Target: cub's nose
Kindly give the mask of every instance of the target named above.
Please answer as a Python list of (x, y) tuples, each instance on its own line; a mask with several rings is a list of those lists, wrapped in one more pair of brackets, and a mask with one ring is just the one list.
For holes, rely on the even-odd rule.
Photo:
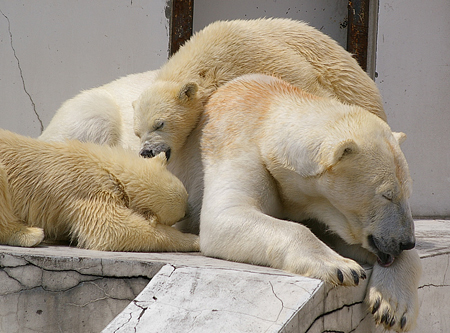
[(141, 157), (148, 158), (152, 158), (163, 152), (164, 152), (167, 160), (168, 161), (171, 155), (171, 151), (170, 147), (165, 144), (157, 144), (155, 145), (146, 145), (141, 149), (139, 153)]
[(140, 154), (139, 152), (140, 156), (141, 156), (145, 158), (151, 158), (155, 156), (155, 154), (153, 150), (149, 149), (141, 149)]

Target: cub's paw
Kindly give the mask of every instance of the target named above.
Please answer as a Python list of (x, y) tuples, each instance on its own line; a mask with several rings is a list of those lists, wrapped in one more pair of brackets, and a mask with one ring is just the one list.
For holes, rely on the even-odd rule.
[(23, 227), (13, 235), (8, 243), (9, 245), (27, 247), (31, 247), (39, 245), (43, 241), (44, 237), (44, 233), (43, 229), (35, 227)]
[(392, 266), (386, 268), (375, 264), (373, 270), (366, 297), (366, 301), (377, 325), (383, 325), (385, 329), (389, 329), (401, 332), (412, 330), (415, 326), (419, 311), (418, 292), (417, 290), (421, 273), (421, 267), (420, 260), (415, 250), (403, 252), (401, 256), (397, 259)]
[(200, 245), (199, 236), (192, 234), (187, 233), (183, 233), (183, 240), (184, 241), (180, 242), (179, 247), (176, 251), (191, 252), (196, 252), (200, 251)]

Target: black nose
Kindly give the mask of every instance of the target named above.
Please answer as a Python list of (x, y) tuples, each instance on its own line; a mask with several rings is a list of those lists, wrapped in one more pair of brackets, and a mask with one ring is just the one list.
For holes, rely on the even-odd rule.
[(149, 149), (142, 149), (140, 152), (140, 156), (144, 157), (145, 158), (151, 158), (155, 156), (155, 154), (153, 150)]
[(152, 158), (163, 152), (164, 152), (167, 160), (168, 162), (171, 155), (171, 150), (167, 145), (163, 144), (159, 145), (157, 145), (149, 147), (149, 146), (142, 148), (140, 152), (139, 153), (142, 157), (147, 158)]
[(415, 246), (415, 241), (409, 241), (411, 242), (401, 243), (400, 244), (400, 249), (401, 251), (406, 250), (410, 250), (414, 248)]

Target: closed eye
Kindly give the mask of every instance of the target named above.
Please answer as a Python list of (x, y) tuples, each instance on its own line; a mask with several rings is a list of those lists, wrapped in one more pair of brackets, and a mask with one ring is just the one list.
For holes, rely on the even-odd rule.
[(159, 130), (163, 128), (164, 126), (164, 121), (160, 120), (159, 120), (157, 121), (156, 121), (154, 126), (154, 130)]
[(393, 195), (390, 191), (389, 193), (386, 193), (382, 195), (383, 197), (384, 198), (389, 201), (393, 201)]

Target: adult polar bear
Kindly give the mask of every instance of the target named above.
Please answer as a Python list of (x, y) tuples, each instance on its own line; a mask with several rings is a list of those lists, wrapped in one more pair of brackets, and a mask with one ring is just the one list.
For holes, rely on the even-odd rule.
[[(209, 96), (221, 85), (243, 74), (257, 72), (274, 74), (311, 93), (325, 97), (334, 97), (348, 104), (359, 105), (385, 120), (380, 95), (374, 83), (361, 69), (350, 55), (331, 39), (303, 23), (280, 19), (268, 20), (217, 22), (198, 33), (178, 51), (156, 75), (155, 82), (141, 96), (135, 104), (135, 132), (140, 136), (142, 144), (141, 153), (145, 156), (152, 156), (163, 150), (170, 154), (169, 169), (182, 180), (189, 193), (190, 217), (179, 227), (187, 231), (195, 231), (198, 227), (199, 215), (202, 201), (203, 177), (199, 143), (202, 129), (200, 119)], [(417, 252), (407, 251), (412, 254), (412, 260), (396, 260), (390, 268), (375, 267), (369, 292), (368, 303), (378, 321), (389, 327), (394, 325), (393, 318), (398, 319), (394, 327), (405, 330), (412, 326), (417, 309), (417, 291), (413, 281), (419, 272), (417, 265)], [(103, 102), (92, 101), (100, 106), (88, 112), (83, 112), (81, 117), (73, 116), (81, 112), (79, 106), (88, 92), (84, 92), (66, 103), (57, 113), (54, 119), (41, 138), (47, 140), (59, 139), (63, 136), (84, 139), (84, 129), (96, 122), (103, 131), (91, 132), (88, 141), (121, 144), (135, 150), (139, 150), (139, 143), (123, 140), (121, 136), (130, 136), (130, 126), (119, 127), (117, 121), (110, 122), (100, 107), (106, 98), (108, 105), (114, 105), (115, 101), (133, 102), (126, 83), (121, 91), (110, 94), (109, 85), (91, 90), (94, 95), (100, 90), (109, 94), (100, 94)], [(330, 282), (356, 283), (359, 278), (363, 276), (353, 262), (339, 275), (337, 271), (334, 279), (330, 278)], [(129, 124), (133, 116), (130, 106), (115, 107), (116, 120), (123, 116), (122, 122)], [(238, 260), (253, 262), (258, 262), (259, 251), (256, 243), (254, 248), (241, 253), (247, 257)], [(222, 250), (239, 250), (240, 242), (231, 242), (225, 247), (221, 245)], [(227, 152), (231, 155), (245, 155), (249, 146), (244, 143), (241, 152)], [(113, 127), (120, 138), (109, 137), (108, 132)], [(392, 298), (393, 290), (400, 290), (402, 297)], [(275, 231), (278, 241), (282, 244), (282, 234)], [(118, 86), (129, 78), (125, 78), (114, 82)], [(264, 241), (261, 237), (255, 236), (255, 242)], [(289, 243), (284, 243), (284, 249), (289, 251)], [(295, 260), (295, 254), (284, 261)], [(412, 277), (406, 280), (404, 275), (410, 273)], [(75, 122), (76, 131), (69, 124)], [(344, 251), (352, 246), (343, 246)], [(368, 254), (362, 250), (358, 253)], [(204, 229), (201, 236), (205, 237)]]
[(377, 322), (399, 331), (413, 328), (418, 309), (417, 289), (422, 268), (415, 247), (414, 224), (407, 201), (412, 187), (407, 164), (399, 146), (404, 134), (393, 134), (385, 122), (358, 106), (345, 105), (335, 100), (311, 95), (279, 79), (255, 73), (235, 79), (218, 89), (208, 102), (204, 115), (201, 143), (205, 187), (201, 215), (200, 246), (204, 254), (225, 259), (260, 264), (282, 269), (321, 279), (335, 284), (356, 285), (365, 275), (361, 267), (353, 261), (339, 255), (323, 243), (306, 227), (298, 222), (306, 223), (313, 230), (325, 226), (326, 232), (334, 234), (330, 240), (334, 247), (344, 249), (348, 256), (375, 264), (369, 284), (367, 302)]

